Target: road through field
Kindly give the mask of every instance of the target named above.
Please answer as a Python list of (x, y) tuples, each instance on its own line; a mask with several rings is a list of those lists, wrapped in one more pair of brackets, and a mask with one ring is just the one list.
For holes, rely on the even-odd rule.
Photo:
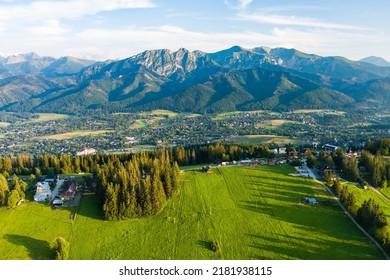
[(331, 189), (322, 182), (318, 180), (319, 178), (316, 172), (313, 172), (311, 169), (307, 168), (311, 177), (317, 182), (325, 187), (327, 190), (334, 198), (340, 207), (344, 212), (359, 229), (370, 239), (383, 254), (387, 260), (390, 260), (390, 258), (381, 245), (362, 227), (360, 225), (355, 219), (347, 210), (342, 204), (337, 196), (333, 193)]

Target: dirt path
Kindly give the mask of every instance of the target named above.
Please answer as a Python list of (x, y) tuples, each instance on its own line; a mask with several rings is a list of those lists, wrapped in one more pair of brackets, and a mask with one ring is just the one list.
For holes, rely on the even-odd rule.
[(390, 203), (390, 199), (377, 189), (371, 186), (368, 187), (379, 195), (385, 200)]
[(308, 169), (310, 174), (313, 179), (314, 177), (314, 181), (324, 186), (326, 189), (332, 196), (336, 201), (340, 207), (343, 211), (351, 220), (376, 246), (383, 254), (387, 260), (390, 260), (389, 256), (378, 242), (362, 227), (360, 225), (341, 203), (338, 197), (335, 196), (335, 195), (330, 188), (326, 186), (323, 182), (319, 181), (317, 175), (310, 169)]

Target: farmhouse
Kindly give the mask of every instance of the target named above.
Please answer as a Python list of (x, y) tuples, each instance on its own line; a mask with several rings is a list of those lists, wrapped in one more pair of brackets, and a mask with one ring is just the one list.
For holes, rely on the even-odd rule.
[(139, 140), (134, 137), (125, 137), (126, 143), (124, 144), (134, 144), (139, 143)]
[(65, 181), (62, 187), (60, 198), (65, 201), (73, 199), (76, 193), (77, 189), (77, 182), (73, 180), (68, 180), (70, 181)]
[(275, 159), (269, 159), (268, 161), (268, 165), (271, 166), (275, 166), (277, 164), (277, 160)]
[(318, 203), (315, 198), (309, 197), (306, 198), (305, 199), (304, 197), (303, 202), (308, 204), (311, 205), (317, 205)]
[(327, 153), (331, 153), (335, 152), (338, 148), (338, 146), (331, 145), (329, 144), (325, 144), (323, 147), (325, 152)]
[(43, 201), (44, 201), (50, 197), (51, 196), (51, 192), (50, 187), (48, 182), (38, 182), (36, 186), (37, 186), (36, 192), (34, 196), (34, 201), (38, 202)]
[(96, 150), (94, 148), (90, 148), (90, 149), (87, 148), (81, 151), (76, 153), (77, 156), (86, 155), (91, 155), (96, 154)]
[(248, 165), (252, 164), (252, 160), (248, 159), (244, 159), (246, 160), (242, 160), (240, 161), (242, 165)]
[(212, 173), (213, 171), (211, 167), (209, 166), (203, 166), (202, 169), (202, 171), (208, 173)]
[(276, 148), (271, 151), (275, 154), (285, 154), (286, 152), (286, 148), (282, 147), (280, 148)]

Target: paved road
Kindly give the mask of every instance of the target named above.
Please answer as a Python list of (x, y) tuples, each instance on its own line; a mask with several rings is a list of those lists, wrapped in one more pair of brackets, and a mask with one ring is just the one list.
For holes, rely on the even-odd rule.
[(316, 172), (312, 170), (307, 168), (309, 171), (310, 176), (317, 182), (324, 186), (327, 190), (333, 197), (344, 212), (359, 229), (372, 241), (383, 254), (387, 260), (390, 260), (389, 256), (378, 242), (362, 227), (360, 225), (341, 203), (338, 197), (336, 197), (332, 190), (328, 187), (322, 182), (317, 179), (320, 177), (318, 177)]
[(53, 191), (52, 191), (50, 199), (52, 199), (56, 196), (58, 195), (60, 188), (62, 185), (64, 181), (65, 180), (59, 179), (61, 180), (57, 180), (57, 183)]

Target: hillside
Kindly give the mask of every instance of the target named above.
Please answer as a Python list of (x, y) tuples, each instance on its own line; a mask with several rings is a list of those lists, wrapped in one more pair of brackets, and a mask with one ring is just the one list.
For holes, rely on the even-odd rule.
[[(6, 226), (0, 228), (0, 259), (46, 259), (50, 258), (49, 243), (59, 234), (70, 242), (70, 259), (83, 260), (99, 259), (106, 260), (153, 259), (157, 260), (220, 259), (242, 260), (257, 259), (285, 260), (294, 259), (338, 259), (357, 260), (382, 259), (383, 257), (377, 249), (356, 227), (333, 201), (322, 187), (307, 179), (287, 176), (293, 169), (289, 166), (253, 168), (234, 167), (215, 169), (212, 174), (190, 171), (183, 175), (181, 189), (178, 195), (167, 204), (163, 212), (153, 217), (116, 222), (103, 221), (94, 195), (83, 196), (77, 217), (72, 226), (69, 216), (73, 213), (66, 209), (52, 210), (47, 206), (34, 203), (25, 203), (13, 211), (0, 209), (0, 218)], [(300, 198), (316, 196), (321, 205), (311, 206), (300, 204)], [(220, 249), (214, 253), (210, 248), (211, 241), (217, 241)]]
[(364, 62), (373, 64), (377, 66), (385, 67), (389, 67), (390, 66), (390, 62), (389, 62), (384, 59), (380, 57), (374, 56), (369, 56), (371, 57), (367, 57), (360, 60), (360, 62)]
[[(182, 48), (175, 52), (166, 49), (156, 50), (149, 50), (119, 61), (96, 62), (69, 57), (54, 59), (33, 54), (0, 59), (0, 105), (0, 109), (14, 111), (69, 113), (79, 113), (89, 109), (101, 109), (109, 111), (135, 111), (155, 109), (164, 109), (202, 113), (207, 112), (222, 112), (236, 110), (249, 110), (270, 109), (284, 111), (299, 109), (308, 109), (329, 108), (335, 109), (359, 106), (367, 107), (378, 106), (390, 106), (390, 93), (385, 81), (390, 75), (390, 67), (381, 67), (366, 62), (352, 61), (342, 57), (323, 57), (313, 54), (306, 54), (294, 49), (277, 48), (273, 49), (263, 47), (246, 49), (236, 46), (216, 53), (192, 52)], [(374, 83), (380, 83), (378, 97), (381, 101), (377, 102)]]
[(152, 103), (148, 109), (160, 106), (161, 103), (173, 110), (215, 113), (220, 112), (243, 110), (256, 110), (260, 109), (275, 110), (283, 110), (303, 108), (309, 109), (324, 108), (328, 108), (337, 109), (352, 103), (353, 99), (340, 92), (322, 87), (315, 83), (296, 75), (286, 72), (277, 72), (258, 68), (247, 70), (237, 70), (213, 77), (204, 83), (195, 85), (185, 91), (157, 102)]

